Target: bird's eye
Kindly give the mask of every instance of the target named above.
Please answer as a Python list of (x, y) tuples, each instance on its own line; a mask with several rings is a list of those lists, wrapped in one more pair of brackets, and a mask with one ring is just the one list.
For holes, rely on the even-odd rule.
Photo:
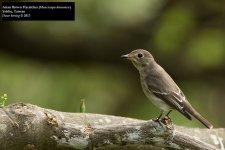
[(144, 57), (143, 56), (143, 54), (139, 53), (137, 56), (140, 58)]

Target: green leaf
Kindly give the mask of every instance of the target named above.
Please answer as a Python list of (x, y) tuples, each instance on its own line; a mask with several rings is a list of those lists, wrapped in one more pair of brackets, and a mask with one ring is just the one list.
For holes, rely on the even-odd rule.
[(4, 107), (7, 100), (7, 94), (3, 94), (3, 96), (1, 96), (1, 102), (2, 100), (1, 107)]
[(85, 113), (86, 109), (85, 104), (85, 99), (81, 99), (80, 107), (80, 111), (81, 113)]

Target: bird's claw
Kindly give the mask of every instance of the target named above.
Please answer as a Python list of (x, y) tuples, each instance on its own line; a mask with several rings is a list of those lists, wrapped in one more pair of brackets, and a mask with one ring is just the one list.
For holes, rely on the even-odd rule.
[(161, 121), (161, 118), (155, 118), (157, 119), (152, 119), (153, 121), (159, 123), (161, 127), (162, 125), (163, 127), (163, 125)]
[(171, 118), (168, 116), (163, 117), (154, 119), (152, 119), (153, 121), (158, 123), (161, 124), (159, 125), (163, 127), (163, 125), (167, 125), (165, 126), (169, 125), (173, 125)]

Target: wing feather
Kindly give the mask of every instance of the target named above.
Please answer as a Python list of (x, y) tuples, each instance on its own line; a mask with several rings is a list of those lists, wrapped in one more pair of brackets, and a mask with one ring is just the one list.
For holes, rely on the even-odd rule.
[[(160, 68), (156, 70), (158, 71), (153, 71), (153, 73), (146, 76), (145, 80), (147, 84), (148, 89), (157, 97), (164, 101), (166, 103), (180, 112), (186, 117), (190, 120), (191, 120), (191, 116), (190, 115), (185, 109), (185, 107), (187, 103), (187, 101), (183, 93), (182, 92), (173, 80), (164, 70), (164, 69), (159, 66)], [(160, 71), (163, 71), (163, 73), (160, 73)], [(151, 81), (153, 82), (148, 82)]]

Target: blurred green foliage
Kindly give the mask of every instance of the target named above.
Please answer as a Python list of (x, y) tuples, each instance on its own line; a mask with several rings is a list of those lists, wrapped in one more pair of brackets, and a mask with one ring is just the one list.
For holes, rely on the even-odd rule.
[(7, 100), (7, 94), (3, 94), (3, 97), (2, 95), (0, 99), (1, 101), (0, 106), (3, 107), (4, 107)]
[[(86, 113), (99, 113), (117, 115), (145, 119), (156, 118), (161, 111), (148, 101), (141, 89), (138, 73), (130, 62), (119, 59), (120, 55), (125, 54), (136, 48), (144, 48), (149, 50), (154, 56), (156, 60), (174, 79), (181, 88), (193, 106), (217, 127), (225, 126), (225, 120), (218, 116), (219, 113), (224, 119), (225, 108), (225, 27), (225, 6), (222, 1), (188, 1), (138, 0), (111, 1), (99, 0), (76, 0), (76, 20), (67, 22), (53, 21), (41, 21), (9, 22), (0, 24), (0, 65), (1, 69), (0, 76), (0, 94), (8, 93), (8, 103), (12, 103), (22, 101), (53, 109), (64, 111), (80, 112), (80, 99), (85, 99)], [(204, 127), (196, 120), (190, 121), (177, 112), (172, 112), (171, 116), (175, 124)]]
[(193, 38), (190, 42), (190, 44), (188, 50), (188, 54), (190, 59), (193, 59), (194, 63), (198, 65), (200, 65), (200, 67), (208, 67), (213, 68), (218, 67), (222, 67), (224, 62), (225, 50), (225, 36), (220, 30), (210, 29), (204, 29), (203, 31), (199, 31), (201, 32), (193, 37)]
[(156, 45), (162, 52), (168, 55), (172, 55), (177, 52), (182, 45), (185, 41), (189, 33), (190, 32), (194, 29), (195, 25), (195, 20), (193, 12), (188, 8), (187, 8), (183, 5), (176, 5), (166, 10), (166, 11), (162, 16), (159, 21), (159, 25), (157, 28), (155, 35), (155, 41)]
[[(127, 83), (125, 75), (115, 66), (111, 65), (91, 64), (82, 64), (80, 66), (68, 63), (64, 64), (50, 63), (47, 64), (38, 62), (28, 59), (21, 59), (16, 57), (12, 57), (4, 55), (4, 59), (0, 60), (1, 71), (0, 78), (0, 88), (2, 93), (8, 93), (9, 97), (9, 103), (18, 102), (18, 101), (27, 102), (54, 109), (71, 111), (75, 111), (79, 112), (79, 103), (82, 98), (86, 98), (86, 104), (88, 108), (87, 112), (100, 113), (112, 112), (117, 109), (120, 100), (125, 98), (125, 93), (130, 93), (125, 89), (128, 89), (129, 85), (119, 86), (117, 83)], [(106, 103), (111, 106), (110, 108), (104, 107)]]

